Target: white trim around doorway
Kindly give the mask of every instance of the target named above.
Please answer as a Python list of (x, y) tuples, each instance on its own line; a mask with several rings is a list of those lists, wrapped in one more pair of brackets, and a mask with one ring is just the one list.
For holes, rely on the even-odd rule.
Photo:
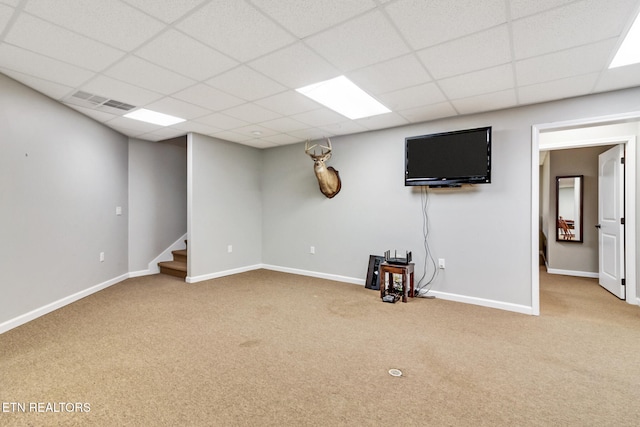
[(633, 112), (624, 114), (586, 119), (535, 125), (532, 126), (532, 201), (531, 226), (532, 234), (531, 238), (532, 268), (532, 315), (540, 315), (539, 274), (538, 266), (539, 262), (538, 236), (539, 226), (539, 160), (540, 150), (551, 149), (574, 148), (599, 145), (625, 144), (625, 260), (626, 302), (636, 305), (640, 305), (640, 300), (637, 295), (636, 268), (636, 228), (637, 224), (636, 205), (637, 142), (636, 135), (611, 137), (546, 145), (541, 147), (539, 137), (541, 132), (557, 131), (589, 126), (615, 124), (633, 121), (640, 121), (640, 112)]

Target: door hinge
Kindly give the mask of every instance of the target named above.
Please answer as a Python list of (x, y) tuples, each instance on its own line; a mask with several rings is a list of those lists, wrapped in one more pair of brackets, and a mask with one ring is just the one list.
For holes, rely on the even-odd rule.
[(622, 225), (625, 225), (625, 219), (623, 216), (620, 220)]
[(622, 286), (626, 286), (626, 279), (624, 278), (621, 279), (621, 284)]
[(624, 166), (625, 162), (625, 157), (621, 157), (621, 164), (623, 164)]

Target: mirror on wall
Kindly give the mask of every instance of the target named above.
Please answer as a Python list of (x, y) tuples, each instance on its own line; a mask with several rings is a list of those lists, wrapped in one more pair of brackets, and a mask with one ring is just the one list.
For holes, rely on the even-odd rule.
[(577, 175), (573, 176), (560, 176), (556, 177), (556, 198), (557, 228), (556, 241), (563, 242), (583, 242), (583, 220), (582, 216), (583, 212), (583, 175)]

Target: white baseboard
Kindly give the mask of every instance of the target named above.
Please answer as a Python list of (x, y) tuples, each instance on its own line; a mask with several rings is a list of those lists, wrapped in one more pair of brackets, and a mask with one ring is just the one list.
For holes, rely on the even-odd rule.
[(157, 272), (153, 272), (150, 270), (141, 270), (139, 271), (131, 272), (129, 273), (129, 277), (132, 278), (150, 275), (159, 273), (159, 269)]
[(299, 269), (278, 266), (272, 265), (264, 264), (260, 267), (262, 268), (275, 271), (288, 273), (319, 278), (361, 285), (365, 286), (365, 279), (361, 279), (338, 275), (318, 272)]
[(121, 282), (129, 278), (129, 274), (127, 273), (99, 284), (76, 293), (60, 299), (56, 301), (4, 322), (0, 324), (0, 334), (1, 334), (35, 319), (58, 309), (111, 286)]
[(185, 280), (188, 283), (195, 283), (207, 280), (223, 277), (231, 275), (259, 269), (264, 267), (260, 264), (256, 264), (258, 265), (247, 266), (229, 270), (211, 273), (205, 275), (195, 276), (187, 276)]
[(441, 299), (451, 301), (498, 309), (529, 315), (534, 315), (533, 308), (534, 307), (517, 304), (509, 303), (476, 297), (472, 297), (431, 290), (430, 289), (429, 294)]
[(565, 270), (559, 269), (547, 268), (547, 272), (550, 274), (564, 275), (580, 277), (593, 278), (598, 278), (599, 276), (600, 275), (596, 272), (589, 272), (579, 271)]
[[(481, 306), (515, 312), (523, 314), (533, 315), (533, 307), (515, 304), (473, 297), (463, 296), (455, 294), (440, 292), (431, 290), (429, 293), (443, 299), (458, 302), (466, 303)], [(298, 269), (271, 265), (262, 265), (262, 268), (270, 270), (301, 275), (361, 285), (365, 286), (365, 279), (354, 278), (345, 276), (317, 272)]]
[[(150, 274), (148, 269), (124, 274), (99, 284), (14, 318), (0, 324), (0, 334), (12, 329), (99, 291), (133, 277), (138, 277)], [(352, 277), (265, 264), (258, 264), (197, 276), (188, 276), (185, 281), (189, 284), (259, 269), (264, 269), (336, 281), (364, 286), (366, 280)], [(464, 296), (431, 290), (428, 292), (442, 299), (499, 309), (532, 315), (533, 311), (532, 307), (479, 298)], [(637, 304), (640, 305), (640, 297)]]

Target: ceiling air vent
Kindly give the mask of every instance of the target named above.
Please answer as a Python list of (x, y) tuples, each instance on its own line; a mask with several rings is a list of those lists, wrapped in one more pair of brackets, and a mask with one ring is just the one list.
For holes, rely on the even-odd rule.
[(82, 91), (77, 91), (64, 100), (65, 103), (78, 106), (106, 112), (113, 114), (121, 115), (136, 108), (135, 106), (119, 101)]

